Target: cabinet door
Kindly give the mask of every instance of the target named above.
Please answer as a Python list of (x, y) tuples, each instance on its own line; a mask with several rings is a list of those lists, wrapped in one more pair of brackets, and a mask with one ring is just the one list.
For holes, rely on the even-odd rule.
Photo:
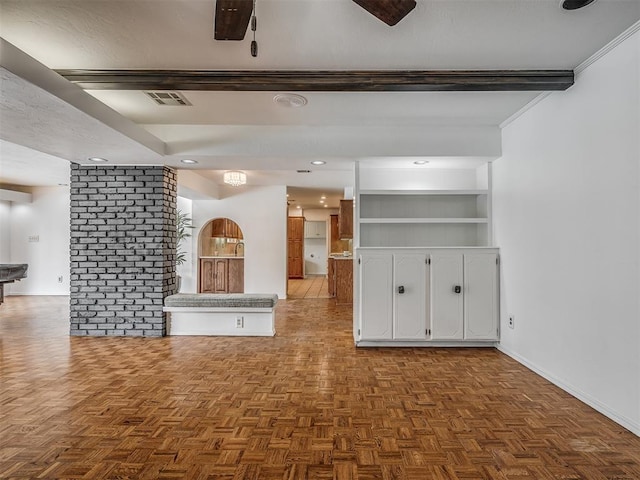
[(214, 261), (214, 268), (215, 272), (214, 277), (214, 293), (227, 293), (228, 287), (228, 260), (224, 259), (216, 258)]
[(226, 224), (224, 218), (216, 218), (211, 223), (211, 237), (217, 237), (222, 238), (226, 236), (226, 227), (225, 229)]
[(498, 338), (498, 294), (497, 255), (492, 253), (477, 253), (464, 255), (464, 338), (472, 340), (493, 340)]
[(335, 263), (336, 261), (332, 258), (328, 258), (328, 292), (331, 297), (333, 297), (336, 295), (335, 286)]
[[(435, 340), (454, 340), (463, 339), (463, 310), (464, 306), (463, 297), (463, 255), (455, 253), (433, 253), (431, 257), (431, 293), (430, 297), (431, 307), (431, 327), (432, 333), (431, 338)], [(459, 293), (456, 292), (456, 287), (459, 287)]]
[(214, 293), (215, 266), (213, 259), (200, 259), (200, 293)]
[(360, 258), (360, 283), (360, 306), (359, 310), (360, 336), (361, 340), (392, 340), (392, 320), (393, 312), (392, 303), (393, 299), (392, 280), (393, 259), (391, 254), (363, 254)]
[(228, 293), (244, 293), (244, 259), (228, 259)]
[(394, 255), (393, 275), (394, 279), (394, 310), (393, 339), (422, 340), (426, 338), (427, 321), (426, 310), (426, 300), (427, 292), (426, 288), (427, 268), (425, 254), (412, 254), (407, 253)]
[(304, 253), (304, 242), (303, 238), (304, 230), (304, 217), (288, 217), (288, 274), (289, 278), (303, 278), (304, 274), (303, 267), (304, 261), (303, 257)]
[(339, 211), (339, 235), (340, 239), (351, 239), (353, 236), (353, 200), (340, 200)]

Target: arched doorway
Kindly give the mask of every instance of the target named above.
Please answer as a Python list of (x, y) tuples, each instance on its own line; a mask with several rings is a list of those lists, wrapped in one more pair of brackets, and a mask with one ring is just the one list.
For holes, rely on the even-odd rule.
[(198, 240), (199, 261), (198, 266), (198, 293), (244, 293), (244, 245), (242, 229), (233, 220), (226, 218), (215, 218), (206, 223), (200, 232)]

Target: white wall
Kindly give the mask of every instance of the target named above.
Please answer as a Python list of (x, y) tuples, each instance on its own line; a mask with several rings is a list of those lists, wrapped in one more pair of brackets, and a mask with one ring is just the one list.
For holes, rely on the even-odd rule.
[(10, 214), (11, 210), (11, 203), (7, 201), (0, 201), (0, 264), (11, 263), (11, 247), (10, 249), (11, 238), (10, 234), (11, 230)]
[[(195, 232), (195, 228), (190, 230), (191, 237), (184, 240), (180, 248), (185, 254), (185, 262), (181, 265), (176, 265), (176, 274), (181, 277), (181, 291), (188, 292), (195, 292), (197, 288), (197, 279), (194, 275), (193, 268), (194, 259), (197, 260), (197, 254), (194, 256), (194, 241), (193, 236)], [(179, 196), (177, 198), (177, 210), (191, 218), (193, 213), (192, 200)]]
[[(193, 251), (197, 252), (197, 240), (201, 229), (209, 220), (219, 217), (226, 217), (236, 222), (243, 232), (245, 247), (245, 293), (275, 293), (281, 298), (286, 298), (287, 252), (286, 238), (287, 222), (286, 186), (269, 186), (267, 187), (240, 187), (236, 189), (221, 187), (223, 199), (215, 200), (193, 200), (192, 205), (193, 219), (195, 228), (193, 232)], [(192, 267), (192, 277), (197, 279), (196, 262), (194, 261)], [(197, 291), (194, 284), (192, 292)], [(183, 288), (183, 292), (189, 291)]]
[[(503, 132), (503, 157), (493, 163), (493, 214), (496, 244), (501, 248), (502, 270), (501, 349), (532, 368), (640, 436), (640, 220), (640, 34), (636, 33), (585, 70), (569, 90), (552, 94), (505, 128)], [(515, 329), (507, 328), (508, 314), (515, 315)]]
[[(29, 266), (26, 279), (5, 286), (5, 293), (16, 295), (69, 295), (69, 240), (70, 196), (68, 187), (34, 187), (33, 192), (32, 203), (11, 203), (10, 212), (10, 260), (6, 263), (27, 263)], [(38, 241), (29, 241), (29, 237), (38, 237)], [(57, 281), (61, 275), (62, 282)]]

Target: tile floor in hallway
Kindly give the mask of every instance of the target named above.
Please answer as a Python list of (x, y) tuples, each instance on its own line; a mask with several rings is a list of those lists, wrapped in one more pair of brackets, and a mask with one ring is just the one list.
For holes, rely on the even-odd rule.
[(277, 307), (276, 338), (200, 337), (126, 338), (69, 337), (67, 297), (9, 297), (0, 308), (0, 478), (5, 479), (305, 479), (518, 480), (531, 479), (640, 480), (640, 439), (495, 349), (354, 348), (350, 306), (342, 307), (327, 299), (281, 301)]

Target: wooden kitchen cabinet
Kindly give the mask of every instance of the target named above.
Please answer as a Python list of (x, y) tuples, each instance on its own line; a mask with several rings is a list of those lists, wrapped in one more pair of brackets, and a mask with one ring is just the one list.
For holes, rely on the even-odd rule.
[(239, 259), (232, 258), (228, 258), (228, 272), (227, 293), (244, 293), (244, 259), (238, 258)]
[(328, 273), (327, 277), (328, 281), (328, 292), (331, 297), (335, 297), (336, 294), (335, 289), (335, 262), (336, 262), (334, 258), (328, 257)]
[(342, 199), (344, 200), (340, 200), (339, 213), (339, 238), (343, 240), (346, 239), (353, 239), (353, 200), (346, 200)]
[(211, 237), (226, 238), (235, 238), (242, 239), (243, 237), (240, 229), (238, 225), (233, 221), (227, 218), (216, 218), (211, 223)]
[(244, 259), (228, 258), (202, 258), (200, 261), (200, 293), (244, 293)]
[(287, 233), (288, 245), (288, 278), (304, 278), (304, 221), (304, 217), (288, 217)]
[(349, 304), (353, 303), (353, 260), (350, 256), (343, 259), (335, 259), (335, 296), (337, 304)]

